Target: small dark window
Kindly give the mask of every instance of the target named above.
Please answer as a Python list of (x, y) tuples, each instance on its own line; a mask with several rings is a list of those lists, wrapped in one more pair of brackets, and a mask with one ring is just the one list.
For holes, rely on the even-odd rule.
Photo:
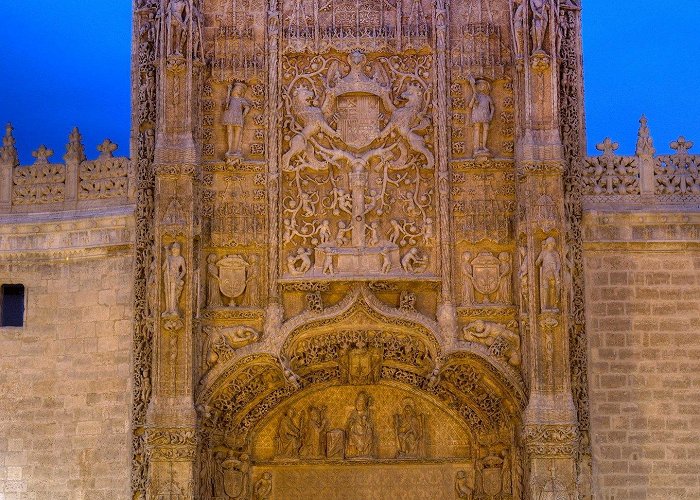
[(2, 298), (2, 305), (0, 313), (0, 326), (5, 327), (22, 327), (24, 323), (25, 291), (24, 285), (18, 284), (3, 284), (1, 288)]

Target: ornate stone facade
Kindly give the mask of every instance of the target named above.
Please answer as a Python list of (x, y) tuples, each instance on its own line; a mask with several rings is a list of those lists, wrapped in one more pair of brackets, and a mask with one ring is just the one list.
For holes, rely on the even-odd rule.
[(651, 204), (668, 212), (688, 210), (700, 195), (699, 161), (685, 138), (674, 142), (675, 155), (656, 156), (644, 118), (635, 157), (616, 156), (617, 145), (609, 139), (599, 145), (600, 157), (585, 157), (579, 4), (570, 0), (429, 1), (303, 0), (136, 0), (134, 18), (132, 159), (114, 157), (115, 144), (105, 141), (96, 160), (86, 160), (78, 129), (70, 134), (63, 165), (50, 162), (52, 151), (40, 146), (32, 166), (19, 166), (12, 127), (8, 124), (0, 153), (0, 210), (13, 225), (48, 210), (106, 216), (125, 207), (135, 214), (124, 233), (98, 225), (83, 232), (63, 227), (61, 239), (19, 232), (0, 247), (7, 262), (54, 249), (67, 258), (108, 258), (115, 238), (133, 249), (132, 409), (130, 414), (131, 484), (110, 494), (146, 499), (494, 499), (589, 498), (605, 477), (594, 478), (591, 451), (600, 451), (589, 414), (589, 367), (595, 368), (592, 402), (603, 416), (598, 366), (587, 361), (586, 316), (599, 334), (598, 309), (585, 311), (583, 251), (605, 247), (602, 241), (631, 246), (672, 234), (681, 246), (698, 234), (696, 221), (656, 215), (625, 226), (591, 214), (610, 207), (631, 212)]

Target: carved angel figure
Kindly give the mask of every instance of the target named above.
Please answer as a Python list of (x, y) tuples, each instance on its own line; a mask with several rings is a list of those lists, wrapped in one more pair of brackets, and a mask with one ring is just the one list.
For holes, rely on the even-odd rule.
[(536, 265), (540, 267), (539, 276), (540, 305), (542, 312), (559, 312), (559, 307), (561, 280), (561, 258), (556, 249), (556, 240), (552, 237), (548, 237), (543, 243), (543, 247), (536, 261)]
[(181, 255), (181, 246), (178, 242), (174, 242), (170, 247), (169, 254), (166, 258), (163, 264), (163, 285), (165, 296), (166, 309), (162, 314), (163, 317), (178, 317), (182, 315), (178, 303), (184, 287), (184, 279), (186, 272), (186, 265), (185, 260)]
[(245, 83), (241, 82), (236, 82), (229, 89), (225, 110), (222, 119), (222, 124), (226, 127), (228, 146), (226, 157), (239, 157), (242, 155), (241, 148), (241, 140), (244, 126), (245, 118), (251, 109), (252, 103), (247, 99), (243, 95), (245, 91)]

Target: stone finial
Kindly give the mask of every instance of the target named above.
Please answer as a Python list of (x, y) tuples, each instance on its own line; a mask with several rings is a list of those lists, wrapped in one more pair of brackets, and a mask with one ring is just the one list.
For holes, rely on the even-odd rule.
[(107, 138), (96, 148), (100, 153), (99, 159), (105, 159), (112, 158), (115, 150), (116, 152), (118, 145), (114, 143), (109, 139)]
[(13, 167), (19, 165), (17, 150), (15, 146), (16, 141), (13, 135), (13, 131), (14, 129), (11, 123), (7, 123), (5, 129), (5, 136), (3, 137), (2, 146), (0, 149), (0, 163), (3, 165)]
[(600, 143), (596, 145), (596, 149), (602, 152), (604, 157), (609, 156), (615, 156), (615, 151), (619, 148), (619, 144), (617, 142), (613, 142), (608, 136)]
[(694, 143), (685, 139), (685, 137), (681, 136), (670, 144), (671, 149), (675, 150), (677, 155), (688, 155), (688, 151), (693, 147)]
[(47, 164), (49, 163), (48, 159), (54, 154), (54, 151), (48, 148), (44, 145), (40, 145), (38, 149), (32, 153), (32, 157), (36, 158), (35, 165), (43, 164)]
[(82, 143), (82, 136), (78, 128), (74, 127), (69, 136), (69, 141), (66, 145), (66, 153), (63, 158), (67, 163), (70, 162), (80, 163), (86, 160), (84, 145)]
[(648, 121), (645, 115), (642, 115), (639, 121), (640, 125), (638, 132), (638, 138), (636, 148), (636, 155), (640, 157), (652, 157), (655, 153), (655, 149), (653, 145), (653, 142), (648, 125)]

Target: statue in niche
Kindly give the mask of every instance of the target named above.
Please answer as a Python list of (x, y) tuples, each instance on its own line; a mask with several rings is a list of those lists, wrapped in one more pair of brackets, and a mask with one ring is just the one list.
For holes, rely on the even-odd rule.
[(516, 367), (520, 365), (521, 361), (520, 348), (520, 338), (519, 334), (511, 330), (506, 326), (498, 323), (480, 320), (474, 320), (463, 328), (463, 340), (473, 342), (480, 343), (488, 347), (491, 354), (497, 357), (503, 357), (512, 365)]
[(474, 486), (472, 481), (470, 485), (469, 478), (466, 471), (462, 470), (457, 472), (455, 482), (455, 488), (456, 498), (459, 500), (473, 500), (473, 492), (474, 494), (473, 486)]
[(546, 32), (549, 21), (550, 0), (529, 0), (530, 6), (532, 13), (531, 35), (533, 48), (533, 55), (545, 53), (543, 49), (544, 45)]
[(415, 406), (415, 401), (411, 398), (405, 398), (403, 402), (403, 407), (401, 412), (394, 415), (394, 428), (398, 444), (398, 448), (396, 458), (422, 458), (424, 454), (425, 415), (417, 413)]
[(536, 266), (539, 266), (539, 278), (540, 306), (542, 312), (559, 312), (559, 306), (561, 282), (561, 258), (556, 249), (556, 240), (552, 237), (548, 237), (543, 243), (543, 247), (536, 261)]
[(311, 258), (311, 250), (300, 246), (296, 253), (291, 253), (287, 258), (288, 269), (290, 274), (294, 276), (302, 276), (310, 270), (312, 265)]
[(219, 283), (219, 270), (216, 263), (218, 258), (216, 254), (210, 254), (207, 258), (207, 306), (211, 308), (218, 307), (222, 305)]
[(237, 158), (242, 156), (241, 145), (242, 135), (246, 117), (252, 107), (252, 103), (243, 96), (247, 85), (243, 82), (236, 82), (231, 86), (229, 86), (226, 104), (222, 119), (222, 123), (226, 126), (228, 148), (226, 155), (227, 158)]
[(462, 254), (462, 267), (464, 280), (463, 295), (463, 305), (470, 305), (474, 304), (474, 287), (473, 268), (471, 264), (472, 256), (472, 252), (467, 251)]
[(325, 414), (327, 408), (320, 406), (311, 405), (307, 410), (303, 425), (302, 434), (302, 446), (300, 452), (301, 458), (308, 458), (317, 459), (324, 458), (325, 454), (326, 444), (325, 439), (328, 425), (328, 421)]
[(506, 252), (501, 252), (498, 258), (500, 262), (499, 271), (499, 288), (497, 294), (499, 303), (508, 304), (511, 302), (512, 294), (511, 286), (512, 272), (512, 268), (510, 254)]
[(165, 302), (166, 308), (161, 317), (180, 317), (182, 314), (179, 307), (179, 300), (184, 288), (184, 278), (186, 274), (186, 265), (185, 260), (181, 255), (181, 244), (175, 241), (170, 247), (168, 254), (163, 264), (163, 286), (165, 294)]
[(190, 0), (170, 0), (167, 10), (166, 19), (168, 30), (168, 37), (169, 55), (183, 56), (186, 52), (186, 48), (191, 14), (191, 5)]
[(301, 435), (300, 422), (296, 417), (296, 413), (293, 408), (289, 408), (280, 420), (276, 436), (277, 442), (277, 451), (276, 456), (280, 458), (299, 458), (299, 454), (301, 445)]
[(271, 498), (272, 490), (272, 474), (266, 471), (256, 483), (254, 489), (254, 500), (268, 500)]
[(471, 110), (471, 121), (474, 128), (473, 133), (473, 154), (475, 157), (482, 156), (487, 156), (490, 154), (487, 145), (490, 124), (493, 119), (495, 111), (495, 107), (492, 99), (490, 95), (491, 91), (491, 87), (489, 82), (482, 78), (476, 79), (470, 78), (470, 83), (472, 90), (472, 97), (469, 103)]
[(428, 257), (425, 255), (421, 255), (420, 251), (415, 247), (411, 247), (401, 260), (401, 265), (404, 271), (413, 274), (425, 272), (428, 262)]
[(376, 453), (375, 450), (375, 430), (372, 415), (371, 407), (372, 399), (366, 392), (362, 391), (357, 396), (355, 402), (355, 407), (349, 417), (346, 424), (346, 432), (347, 440), (345, 454), (346, 458), (374, 458)]
[(512, 0), (512, 4), (511, 8), (515, 53), (516, 59), (522, 59), (524, 53), (525, 31), (525, 12), (527, 0)]

